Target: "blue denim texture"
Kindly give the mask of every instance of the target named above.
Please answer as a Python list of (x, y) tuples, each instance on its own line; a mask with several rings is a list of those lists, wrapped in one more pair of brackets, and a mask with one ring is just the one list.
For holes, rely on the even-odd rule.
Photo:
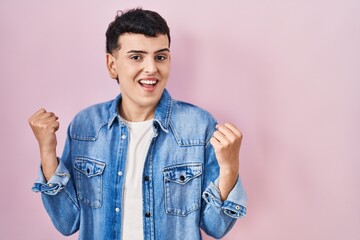
[[(218, 185), (219, 166), (212, 146), (209, 141), (215, 129), (216, 121), (209, 113), (193, 105), (172, 99), (167, 90), (165, 90), (156, 109), (153, 123), (154, 135), (148, 151), (143, 174), (143, 211), (144, 239), (169, 240), (201, 240), (200, 227), (209, 235), (215, 238), (222, 238), (232, 227), (237, 219), (246, 215), (246, 195), (239, 176), (236, 184), (225, 201), (221, 201)], [(64, 150), (55, 173), (50, 180), (46, 183), (40, 167), (39, 176), (33, 187), (33, 191), (41, 192), (43, 203), (55, 227), (64, 235), (70, 235), (77, 231), (81, 240), (98, 240), (121, 239), (122, 221), (122, 204), (129, 131), (118, 113), (117, 107), (121, 100), (121, 94), (116, 99), (89, 107), (77, 114), (69, 126)]]

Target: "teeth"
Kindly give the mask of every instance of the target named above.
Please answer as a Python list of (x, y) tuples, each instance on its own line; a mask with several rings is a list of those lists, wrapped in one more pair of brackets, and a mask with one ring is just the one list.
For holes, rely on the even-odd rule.
[(157, 81), (155, 80), (140, 80), (140, 83), (149, 85), (153, 85), (156, 84)]

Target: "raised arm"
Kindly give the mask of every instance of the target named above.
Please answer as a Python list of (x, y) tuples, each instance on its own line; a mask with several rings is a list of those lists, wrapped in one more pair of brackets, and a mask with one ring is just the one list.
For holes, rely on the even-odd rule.
[(59, 128), (59, 124), (58, 117), (52, 112), (47, 112), (44, 108), (40, 108), (35, 114), (30, 117), (28, 121), (35, 136), (39, 144), (41, 161), (42, 169), (45, 179), (49, 180), (54, 173), (58, 165), (58, 162), (56, 154), (56, 147), (57, 143), (56, 132)]

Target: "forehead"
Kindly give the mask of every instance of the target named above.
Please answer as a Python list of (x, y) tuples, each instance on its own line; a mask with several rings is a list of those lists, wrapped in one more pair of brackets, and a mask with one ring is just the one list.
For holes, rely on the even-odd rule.
[(167, 48), (169, 47), (169, 43), (167, 35), (163, 34), (156, 37), (148, 37), (142, 34), (126, 33), (119, 36), (119, 44), (120, 48), (119, 51), (124, 51), (126, 52), (132, 50), (139, 50), (149, 52), (154, 52), (160, 49)]

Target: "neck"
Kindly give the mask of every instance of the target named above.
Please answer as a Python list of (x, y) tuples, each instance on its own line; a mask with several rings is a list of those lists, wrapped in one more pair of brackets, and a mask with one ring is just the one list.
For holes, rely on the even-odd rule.
[(146, 107), (136, 106), (138, 107), (132, 106), (128, 106), (130, 105), (123, 102), (122, 100), (119, 106), (119, 113), (122, 118), (127, 121), (132, 122), (139, 122), (149, 120), (153, 118), (154, 118), (155, 112), (155, 107), (157, 106)]

